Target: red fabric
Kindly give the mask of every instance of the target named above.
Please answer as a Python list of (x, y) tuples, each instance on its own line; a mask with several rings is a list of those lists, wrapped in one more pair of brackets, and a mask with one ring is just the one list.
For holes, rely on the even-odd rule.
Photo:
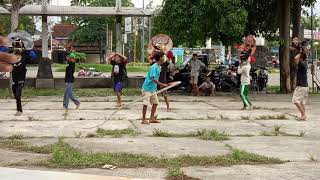
[(250, 62), (251, 64), (255, 64), (256, 63), (256, 59), (252, 54), (250, 57)]
[(167, 54), (167, 58), (169, 59), (173, 59), (174, 56), (172, 51), (169, 51)]

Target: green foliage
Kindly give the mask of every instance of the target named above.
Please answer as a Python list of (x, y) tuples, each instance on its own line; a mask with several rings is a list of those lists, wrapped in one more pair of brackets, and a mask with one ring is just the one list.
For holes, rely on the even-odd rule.
[[(305, 16), (303, 17), (302, 18), (302, 23), (304, 28), (312, 30), (310, 29), (313, 29), (314, 30), (317, 28), (315, 27), (320, 27), (320, 18), (316, 16)], [(312, 26), (314, 27), (312, 28), (311, 28), (311, 24), (314, 24)]]
[[(106, 37), (106, 30), (107, 24), (109, 25), (109, 29), (114, 29), (115, 27), (115, 17), (110, 17), (85, 16), (81, 17), (72, 17), (67, 20), (72, 23), (77, 25), (77, 27), (75, 31), (71, 34), (72, 40), (77, 42), (80, 43), (91, 43), (95, 44), (98, 42), (103, 41)], [(70, 5), (77, 6), (75, 5), (85, 6), (89, 6), (110, 7), (114, 7), (115, 5), (115, 1), (113, 0), (73, 0)], [(122, 4), (124, 7), (133, 6), (133, 5), (130, 0), (122, 0)]]
[(87, 58), (87, 55), (84, 53), (80, 52), (76, 52), (76, 56), (78, 60), (82, 63), (86, 62)]
[[(30, 16), (20, 16), (19, 18), (19, 22), (18, 29), (20, 30), (24, 30), (30, 33), (30, 34), (34, 34), (35, 30), (35, 23), (32, 17)], [(0, 34), (2, 34), (6, 35), (10, 33), (11, 32), (10, 27), (11, 29), (11, 20), (10, 16), (0, 15)]]
[(247, 21), (247, 13), (241, 5), (239, 0), (218, 0), (214, 1), (210, 0), (165, 0), (163, 3), (163, 8), (159, 14), (153, 19), (154, 29), (154, 33), (165, 33), (172, 37), (175, 45), (186, 45), (192, 47), (199, 45), (203, 45), (207, 37), (211, 37), (215, 39), (220, 39), (225, 45), (240, 40), (244, 32)]
[[(23, 91), (23, 97), (25, 98), (29, 98), (41, 96), (63, 96), (64, 92), (64, 88), (52, 88), (48, 89), (44, 88), (30, 88), (26, 87)], [(97, 97), (114, 96), (114, 90), (111, 88), (90, 88), (92, 89), (86, 88), (83, 88), (79, 89), (75, 89), (76, 93), (75, 94), (80, 97)], [(141, 94), (141, 90), (136, 88), (124, 88), (123, 90), (123, 94), (127, 96), (140, 96)], [(0, 91), (0, 99), (8, 98), (12, 97), (9, 94), (7, 89), (3, 89), (5, 90)]]

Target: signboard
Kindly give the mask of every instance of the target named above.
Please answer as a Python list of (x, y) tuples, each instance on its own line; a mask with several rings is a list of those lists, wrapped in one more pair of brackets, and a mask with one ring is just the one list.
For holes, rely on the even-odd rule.
[(312, 37), (316, 40), (320, 40), (320, 31), (314, 31), (313, 34), (314, 37)]
[(127, 17), (126, 19), (125, 17), (125, 33), (131, 33), (132, 31), (132, 18), (131, 17)]

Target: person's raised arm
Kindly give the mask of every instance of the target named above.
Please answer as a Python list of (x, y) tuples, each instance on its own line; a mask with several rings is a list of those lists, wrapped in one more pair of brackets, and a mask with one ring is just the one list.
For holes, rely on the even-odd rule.
[(301, 57), (301, 53), (299, 53), (299, 54), (295, 56), (294, 60), (295, 64), (299, 64)]

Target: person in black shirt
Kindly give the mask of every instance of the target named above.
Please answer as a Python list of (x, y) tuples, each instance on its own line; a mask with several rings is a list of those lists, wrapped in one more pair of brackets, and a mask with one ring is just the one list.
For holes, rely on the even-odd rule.
[(295, 104), (299, 111), (301, 115), (299, 119), (297, 120), (304, 121), (307, 119), (305, 106), (307, 102), (308, 96), (309, 87), (308, 86), (308, 79), (307, 74), (308, 64), (306, 60), (308, 52), (309, 52), (309, 47), (306, 42), (301, 42), (301, 46), (299, 46), (299, 54), (295, 56), (294, 60), (297, 66), (297, 86), (295, 90), (293, 95), (292, 102)]
[(22, 110), (21, 98), (22, 94), (22, 90), (24, 86), (27, 71), (26, 66), (26, 61), (31, 58), (29, 55), (28, 51), (25, 49), (24, 44), (19, 38), (15, 38), (12, 43), (12, 48), (9, 49), (8, 53), (15, 55), (19, 61), (17, 63), (13, 64), (12, 77), (12, 90), (14, 97), (16, 100), (17, 111), (15, 115), (17, 116), (21, 116), (23, 111)]
[[(162, 84), (166, 84), (168, 83), (167, 80), (169, 69), (169, 65), (170, 63), (168, 62), (172, 60), (172, 57), (167, 55), (167, 60), (161, 65), (161, 69), (160, 73), (159, 82), (164, 83)], [(166, 104), (167, 110), (168, 111), (170, 111), (170, 106), (169, 102), (168, 91), (165, 91), (161, 93), (161, 96), (163, 96)], [(161, 90), (161, 87), (159, 86), (156, 87), (158, 88), (156, 89)]]
[(67, 60), (68, 66), (66, 67), (65, 82), (65, 88), (64, 97), (63, 106), (65, 110), (65, 116), (68, 112), (69, 99), (71, 99), (74, 103), (76, 105), (76, 109), (79, 109), (80, 105), (80, 101), (74, 96), (73, 91), (73, 84), (75, 79), (74, 76), (75, 68), (76, 56), (74, 51), (70, 48), (69, 49), (68, 54), (66, 58)]
[(117, 97), (117, 107), (119, 107), (123, 106), (121, 98), (124, 81), (127, 77), (127, 73), (126, 66), (127, 62), (128, 62), (126, 57), (122, 55), (116, 53), (109, 58), (109, 63), (113, 66), (112, 70), (111, 75), (113, 81), (113, 85), (114, 91)]

